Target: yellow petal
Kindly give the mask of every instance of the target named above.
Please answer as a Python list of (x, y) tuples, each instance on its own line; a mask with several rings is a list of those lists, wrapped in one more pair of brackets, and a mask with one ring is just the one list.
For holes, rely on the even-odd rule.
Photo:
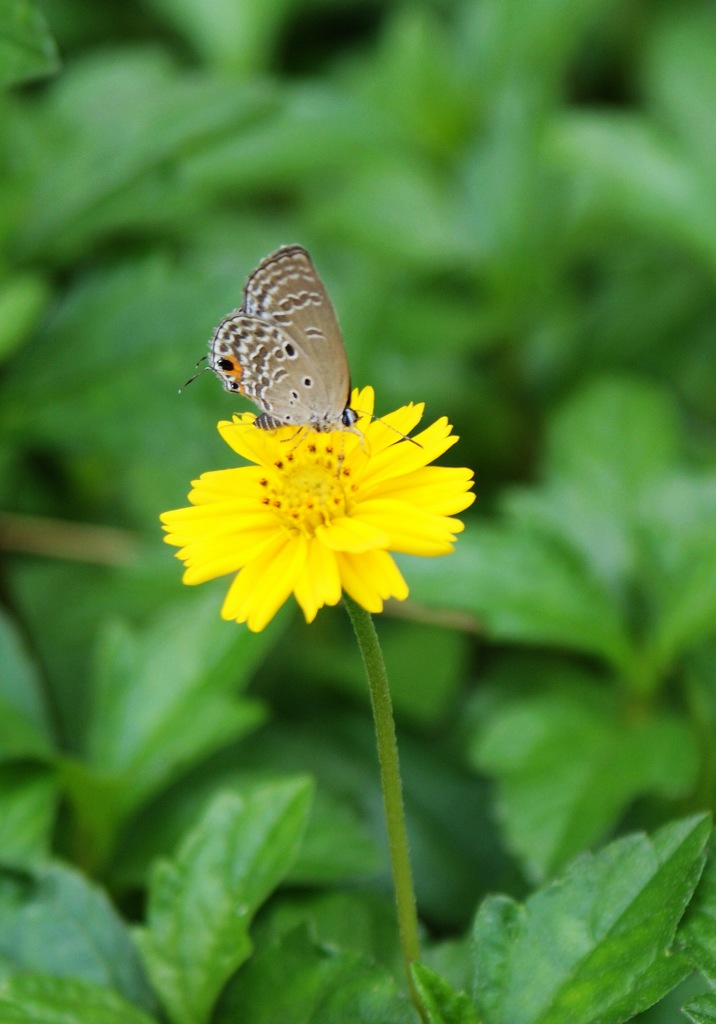
[(385, 499), (378, 499), (361, 503), (354, 513), (356, 518), (372, 526), (379, 526), (389, 534), (389, 550), (430, 557), (448, 553), (453, 550), (454, 534), (464, 529), (459, 521), (436, 515), (401, 501)]
[(331, 605), (337, 604), (341, 597), (341, 586), (335, 554), (314, 537), (308, 544), (308, 554), (305, 568), (297, 580), (294, 592), (297, 600), (303, 611), (307, 622), (312, 622), (317, 612), (324, 604)]
[[(246, 466), (236, 468), (205, 473), (194, 483), (189, 496), (191, 502), (195, 505), (228, 500), (260, 500), (263, 494), (267, 478), (271, 473), (262, 466)], [(264, 486), (260, 485), (263, 479)]]
[[(252, 544), (255, 536), (264, 536), (266, 532), (278, 530), (283, 528), (274, 514), (267, 510), (260, 514), (245, 515), (220, 518), (207, 518), (200, 516), (178, 524), (174, 527), (164, 526), (167, 531), (166, 542), (183, 549), (188, 547), (198, 554), (206, 550), (212, 555), (226, 550), (236, 536), (239, 543), (243, 540)], [(183, 559), (188, 556), (183, 550), (178, 557)]]
[(360, 552), (378, 548), (386, 548), (389, 544), (389, 535), (378, 525), (373, 525), (351, 517), (343, 517), (316, 528), (316, 536), (325, 545), (335, 551), (345, 551)]
[(371, 386), (367, 386), (361, 389), (354, 388), (351, 395), (350, 406), (364, 415), (370, 420), (374, 412), (374, 400), (375, 402), (374, 390)]
[(262, 532), (256, 532), (246, 536), (236, 535), (228, 540), (223, 546), (216, 545), (213, 550), (206, 544), (190, 546), (177, 553), (177, 557), (185, 561), (186, 569), (182, 581), (188, 585), (195, 585), (241, 569), (248, 563), (262, 556), (264, 549), (278, 537), (285, 537), (285, 530), (278, 531), (272, 526)]
[(371, 488), (371, 498), (392, 498), (405, 501), (439, 515), (454, 515), (469, 507), (475, 499), (475, 494), (467, 493), (473, 482), (473, 472), (465, 468), (433, 467), (424, 467), (404, 476), (385, 480), (376, 487)]
[(259, 632), (268, 624), (293, 590), (297, 579), (305, 567), (307, 544), (302, 535), (285, 533), (266, 546), (265, 550), (242, 570), (233, 582), (225, 599), (221, 614), (223, 618), (247, 623), (249, 630)]
[(277, 456), (275, 447), (276, 443), (274, 432), (268, 432), (256, 427), (252, 421), (244, 417), (235, 417), (233, 421), (221, 421), (218, 425), (219, 432), (223, 440), (238, 454), (249, 461), (258, 464), (271, 464)]
[(343, 588), (358, 603), (367, 610), (374, 613), (382, 611), (384, 600), (392, 596), (402, 601), (408, 594), (408, 588), (401, 574), (390, 555), (383, 551), (372, 551), (361, 554), (341, 553), (336, 555), (337, 562)]
[(387, 552), (375, 552), (373, 568), (375, 581), (384, 599), (393, 598), (399, 600), (405, 600), (409, 593), (409, 588), (393, 559)]
[(203, 532), (225, 524), (243, 528), (250, 528), (249, 524), (255, 521), (262, 522), (274, 517), (274, 510), (253, 499), (244, 503), (235, 499), (230, 501), (215, 502), (207, 505), (192, 506), (163, 513), (161, 518), (166, 532), (192, 531)]
[(380, 452), (366, 461), (362, 474), (358, 478), (361, 487), (367, 489), (377, 486), (387, 479), (399, 477), (424, 467), (442, 454), (458, 441), (457, 436), (450, 434), (450, 424), (444, 417), (415, 437), (416, 444), (406, 440)]
[(420, 421), (424, 412), (424, 403), (412, 404), (373, 420), (365, 433), (368, 450), (373, 457), (385, 449), (398, 443), (411, 432)]

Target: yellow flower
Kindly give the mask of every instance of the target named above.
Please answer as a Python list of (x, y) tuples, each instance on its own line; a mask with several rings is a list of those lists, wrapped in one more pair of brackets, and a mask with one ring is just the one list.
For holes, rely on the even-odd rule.
[(162, 514), (167, 542), (180, 548), (176, 555), (186, 566), (183, 582), (192, 585), (237, 571), (223, 605), (222, 618), (247, 623), (250, 630), (261, 631), (293, 592), (309, 623), (320, 607), (339, 603), (343, 589), (368, 611), (380, 612), (386, 598), (406, 599), (409, 590), (389, 551), (436, 557), (450, 552), (463, 524), (452, 517), (473, 502), (471, 470), (428, 465), (457, 441), (444, 417), (415, 436), (416, 445), (404, 438), (420, 421), (425, 406), (412, 403), (378, 420), (371, 420), (374, 398), (372, 387), (353, 392), (351, 405), (362, 413), (354, 432), (296, 433), (295, 426), (266, 431), (254, 427), (255, 415), (247, 413), (219, 423), (218, 430), (233, 450), (254, 465), (203, 473), (189, 495), (191, 506)]

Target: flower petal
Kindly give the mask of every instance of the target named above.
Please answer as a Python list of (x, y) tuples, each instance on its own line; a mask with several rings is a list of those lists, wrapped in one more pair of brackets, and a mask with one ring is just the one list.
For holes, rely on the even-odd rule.
[(204, 473), (198, 480), (194, 482), (188, 499), (195, 505), (231, 500), (236, 501), (260, 500), (263, 495), (267, 472), (264, 466), (245, 466), (227, 470), (222, 470)]
[(358, 603), (368, 611), (378, 613), (382, 611), (384, 600), (391, 596), (403, 601), (408, 595), (408, 587), (391, 556), (385, 551), (371, 551), (359, 555), (351, 553), (338, 553), (336, 557), (342, 585), (348, 594)]
[(375, 396), (373, 387), (367, 386), (361, 389), (353, 388), (349, 405), (356, 410), (362, 416), (366, 416), (368, 421), (372, 418), (374, 411)]
[(223, 440), (238, 454), (249, 461), (261, 465), (270, 465), (286, 453), (277, 445), (295, 433), (295, 428), (281, 428), (269, 431), (255, 427), (255, 415), (249, 414), (235, 415), (232, 421), (221, 421), (217, 427)]
[[(232, 515), (224, 518), (206, 517), (200, 514), (192, 520), (181, 522), (174, 527), (165, 526), (168, 535), (164, 538), (166, 543), (181, 548), (176, 556), (194, 566), (200, 559), (211, 559), (222, 556), (232, 548), (251, 551), (257, 542), (261, 542), (272, 533), (284, 531), (284, 527), (275, 516), (263, 514), (254, 513), (250, 515), (236, 516)], [(239, 565), (250, 559), (254, 554), (242, 555)]]
[(242, 569), (233, 582), (225, 599), (221, 614), (224, 619), (233, 619), (239, 622), (246, 622), (250, 631), (259, 632), (268, 624), (291, 593), (300, 574), (304, 569), (307, 551), (306, 539), (302, 536), (285, 532), (268, 544), (262, 553)]
[(341, 597), (341, 583), (335, 554), (321, 543), (316, 537), (308, 542), (308, 553), (305, 568), (297, 580), (294, 591), (296, 599), (303, 610), (306, 621), (312, 622), (317, 612), (324, 604), (331, 605), (337, 604)]
[(332, 521), (316, 528), (316, 536), (325, 545), (335, 551), (345, 551), (358, 552), (389, 547), (389, 535), (378, 525), (373, 525), (355, 518), (346, 516)]
[(378, 525), (389, 533), (389, 542), (387, 546), (390, 550), (429, 557), (451, 553), (456, 534), (465, 528), (460, 521), (431, 513), (403, 501), (387, 499), (377, 499), (363, 502), (356, 509), (354, 514), (357, 519), (370, 525)]
[(377, 486), (371, 489), (371, 498), (396, 498), (416, 505), (427, 511), (440, 515), (453, 515), (462, 511), (473, 503), (476, 496), (472, 493), (468, 493), (473, 483), (473, 473), (471, 469), (427, 466), (395, 479), (387, 479)]
[(211, 545), (208, 540), (196, 542), (177, 552), (176, 556), (185, 562), (186, 569), (182, 581), (189, 585), (195, 585), (241, 569), (247, 564), (262, 555), (264, 548), (279, 536), (283, 536), (285, 531), (277, 530), (275, 526), (270, 526), (262, 531), (254, 531), (245, 535), (235, 533), (227, 537), (222, 544), (215, 543)]
[(447, 420), (444, 416), (414, 438), (415, 443), (406, 440), (393, 445), (365, 460), (361, 473), (356, 473), (355, 479), (363, 489), (367, 489), (376, 486), (387, 479), (399, 477), (423, 467), (441, 455), (458, 441), (458, 436), (450, 434), (451, 428)]
[(406, 438), (420, 421), (424, 412), (424, 403), (410, 404), (384, 416), (373, 420), (365, 431), (367, 449), (370, 455), (374, 456), (385, 449), (399, 443)]

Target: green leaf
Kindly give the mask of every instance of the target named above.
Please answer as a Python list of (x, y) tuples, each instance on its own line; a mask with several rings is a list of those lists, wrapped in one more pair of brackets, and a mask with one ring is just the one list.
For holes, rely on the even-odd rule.
[(214, 595), (203, 592), (169, 608), (138, 635), (120, 623), (108, 628), (102, 639), (87, 743), (88, 763), (64, 761), (63, 774), (84, 831), (92, 841), (91, 854), (100, 864), (112, 846), (117, 828), (127, 816), (191, 766), (257, 727), (265, 715), (258, 702), (239, 696), (281, 625), (256, 634), (229, 626), (218, 617)]
[(307, 820), (311, 790), (306, 780), (264, 786), (245, 798), (227, 792), (216, 797), (195, 829), (187, 836), (173, 861), (158, 863), (150, 885), (148, 926), (138, 931), (138, 941), (150, 975), (174, 1024), (204, 1024), (208, 1019), (217, 996), (235, 970), (249, 957), (252, 949), (248, 929), (255, 911), (285, 876), (298, 851)]
[(679, 566), (671, 575), (671, 587), (662, 586), (662, 600), (649, 653), (654, 671), (663, 673), (667, 671), (677, 656), (700, 641), (707, 639), (716, 633), (716, 537), (711, 536), (701, 544), (692, 544), (688, 562)]
[[(488, 792), (466, 773), (454, 741), (428, 743), (403, 732), (400, 742), (406, 812), (410, 825), (411, 851), (421, 905), (426, 918), (446, 928), (465, 928), (487, 881), (497, 886), (509, 867), (503, 849), (497, 845), (491, 826)], [(318, 791), (327, 790), (341, 803), (360, 809), (362, 819), (372, 827), (374, 843), (383, 846), (383, 869), (387, 880), (388, 860), (382, 816), (375, 813), (382, 801), (375, 759), (375, 738), (368, 715), (344, 711), (327, 714), (325, 706), (305, 703), (302, 698), (302, 713), (295, 712), (291, 723), (272, 722), (231, 757), (235, 771), (265, 772), (268, 765), (283, 772), (310, 771), (317, 781)], [(328, 816), (319, 828), (326, 841), (320, 850), (324, 879), (336, 880), (329, 856), (347, 878), (351, 865), (357, 878), (365, 877), (365, 868), (375, 869), (375, 857), (362, 866), (349, 850), (340, 851), (341, 832), (330, 833)], [(303, 871), (304, 855), (309, 856), (303, 848), (294, 868), (298, 881), (322, 882), (319, 872)], [(309, 831), (305, 842), (314, 843)], [(346, 842), (352, 841), (355, 825)], [(311, 856), (314, 868), (319, 858)]]
[[(381, 645), (391, 688), (391, 696), (397, 718), (434, 726), (451, 712), (469, 656), (469, 640), (462, 632), (423, 622), (386, 621), (381, 631)], [(368, 706), (368, 695), (363, 667), (357, 658), (345, 664), (340, 675), (335, 672), (336, 659), (343, 656), (345, 637), (333, 628), (334, 624), (318, 622), (316, 626), (320, 641), (311, 652), (311, 672), (333, 688), (345, 691)], [(431, 663), (430, 674), (422, 671), (427, 661)]]
[(74, 62), (37, 108), (33, 127), (38, 144), (28, 152), (27, 198), (18, 246), (25, 258), (68, 261), (105, 234), (127, 227), (145, 231), (152, 224), (178, 231), (204, 208), (204, 195), (192, 189), (179, 168), (186, 153), (214, 144), (273, 108), (276, 90), (267, 81), (238, 82), (178, 72), (168, 54), (160, 49), (121, 47), (93, 54), (92, 58)]
[(707, 862), (693, 900), (690, 905), (679, 933), (679, 937), (685, 953), (696, 967), (708, 980), (712, 985), (716, 985), (716, 859), (714, 855), (714, 846), (712, 841)]
[(642, 515), (645, 536), (649, 543), (646, 578), (653, 607), (653, 625), (646, 653), (652, 672), (663, 674), (668, 671), (677, 657), (716, 632), (716, 543), (713, 527), (716, 516), (716, 476), (712, 473), (682, 473), (669, 475), (648, 490), (644, 497)]
[[(290, 89), (280, 94), (280, 103), (264, 118), (255, 118), (239, 132), (226, 132), (200, 151), (186, 154), (184, 179), (201, 193), (232, 195), (238, 189), (249, 194), (267, 187), (292, 191), (299, 185), (315, 183), (317, 166), (332, 176), (343, 175), (347, 167), (355, 166), (358, 156), (387, 144), (389, 135), (384, 125), (376, 122), (364, 105), (354, 95), (320, 83), (294, 81)], [(342, 310), (347, 300), (333, 289), (342, 287), (339, 275), (328, 279), (330, 294)], [(307, 136), (313, 141), (310, 150), (301, 145)], [(254, 252), (254, 259), (263, 253)]]
[(0, 759), (23, 757), (47, 758), (52, 754), (51, 731), (43, 693), (37, 670), (23, 644), (10, 619), (0, 611), (0, 664), (2, 668), (0, 675)]
[(124, 818), (127, 784), (114, 775), (107, 775), (80, 761), (70, 757), (60, 757), (57, 763), (62, 789), (70, 802), (77, 834), (82, 836), (84, 858), (88, 866), (96, 873), (103, 869), (114, 844), (118, 829)]
[(716, 263), (716, 209), (709, 175), (663, 131), (652, 121), (642, 115), (602, 113), (565, 114), (555, 125), (550, 142), (553, 157), (582, 187), (585, 197), (582, 207), (605, 233), (626, 223), (642, 235), (646, 232), (668, 239), (670, 244), (684, 246), (712, 272)]
[(420, 148), (432, 153), (438, 160), (460, 144), (469, 130), (472, 113), (470, 98), (474, 93), (468, 78), (474, 74), (472, 63), (455, 60), (455, 40), (450, 36), (459, 30), (425, 5), (396, 7), (386, 20), (385, 29), (373, 59), (362, 66), (360, 88), (382, 118), (386, 116), (396, 131), (409, 133)]
[(0, 287), (0, 364), (5, 363), (35, 331), (39, 320), (50, 300), (50, 288), (44, 277), (36, 273), (21, 272), (4, 281)]
[(230, 0), (208, 0), (198, 5), (189, 0), (152, 0), (152, 4), (171, 24), (184, 33), (189, 43), (196, 48), (209, 63), (232, 76), (239, 76), (266, 70), (287, 12), (290, 0), (272, 0), (259, 4), (237, 4)]
[(626, 606), (638, 586), (646, 614), (638, 627), (644, 638), (630, 671), (647, 686), (658, 683), (680, 653), (713, 633), (716, 619), (716, 546), (712, 526), (716, 512), (716, 484), (712, 474), (677, 472), (678, 433), (673, 403), (663, 390), (632, 380), (601, 380), (576, 395), (553, 421), (545, 465), (546, 483), (543, 488), (512, 492), (505, 505), (524, 530), (547, 532), (581, 552), (592, 570)]
[(473, 990), (474, 1000), (479, 1012), (479, 1017), (483, 1024), (502, 1024), (504, 1019), (503, 1006), (512, 988), (510, 975), (514, 953), (513, 946), (521, 936), (524, 925), (525, 908), (507, 896), (491, 895), (486, 898), (480, 906), (474, 923), (473, 940), (475, 952)]
[[(340, 179), (335, 193), (326, 197), (315, 215), (317, 227), (323, 231), (330, 225), (353, 246), (376, 251), (390, 262), (399, 262), (422, 271), (436, 272), (453, 266), (456, 256), (467, 263), (471, 259), (474, 247), (473, 237), (467, 228), (456, 197), (442, 187), (442, 183), (426, 161), (415, 158), (407, 168), (405, 162), (386, 149), (384, 155), (369, 166), (364, 164), (356, 168), (351, 176)], [(411, 228), (412, 214), (417, 209), (421, 210), (421, 231), (417, 236)]]
[[(121, 833), (112, 861), (112, 880), (122, 888), (143, 887), (152, 861), (158, 857), (166, 857), (178, 844), (181, 838), (196, 821), (201, 811), (218, 790), (228, 790), (247, 797), (267, 782), (266, 771), (260, 771), (256, 778), (238, 768), (242, 781), (237, 785), (236, 751), (230, 748), (221, 769), (215, 759), (142, 809)], [(301, 850), (288, 876), (288, 883), (299, 886), (334, 885), (376, 875), (384, 863), (382, 852), (353, 803), (336, 797), (323, 787), (316, 792)], [(270, 782), (278, 782), (282, 775), (294, 777), (298, 769), (292, 768), (283, 773), (278, 767), (269, 777)]]
[(100, 1024), (154, 1024), (153, 1019), (145, 1014), (112, 991), (75, 978), (63, 978), (38, 974), (17, 974), (4, 979), (0, 983), (0, 1024)]
[(24, 764), (11, 764), (0, 767), (0, 859), (3, 863), (26, 864), (45, 858), (50, 851), (59, 793), (54, 772), (42, 767)]
[(604, 589), (577, 554), (549, 537), (516, 529), (472, 525), (461, 539), (455, 554), (448, 559), (424, 560), (402, 560), (415, 599), (433, 606), (471, 612), (477, 616), (490, 636), (498, 641), (556, 646), (597, 655), (618, 667), (627, 663), (630, 657), (629, 642), (615, 606)]
[(695, 1024), (716, 1024), (716, 994), (712, 993), (707, 993), (692, 1000), (683, 1007), (683, 1013)]
[(364, 887), (350, 889), (322, 890), (281, 894), (281, 899), (272, 904), (257, 924), (256, 945), (260, 950), (281, 941), (298, 927), (307, 927), (316, 945), (358, 954), (369, 957), (389, 970), (397, 977), (404, 971), (400, 950), (394, 898), (388, 893), (382, 895)]
[(501, 505), (511, 521), (513, 531), (540, 535), (552, 538), (552, 542), (572, 550), (584, 564), (585, 571), (597, 578), (603, 587), (618, 598), (623, 590), (626, 578), (632, 573), (635, 564), (636, 553), (632, 531), (616, 507), (596, 500), (590, 490), (581, 488), (580, 481), (564, 480), (535, 488), (517, 488), (506, 493)]
[(647, 485), (672, 469), (678, 450), (676, 411), (673, 402), (664, 390), (636, 379), (607, 379), (596, 380), (578, 392), (555, 416), (550, 426), (545, 463), (548, 479), (565, 479), (577, 484), (584, 493), (589, 493), (596, 504), (612, 510), (618, 516), (631, 513)]
[(315, 797), (304, 841), (296, 861), (289, 874), (289, 882), (299, 885), (329, 885), (374, 875), (379, 872), (383, 863), (382, 852), (364, 820), (358, 814), (351, 804), (328, 793), (319, 791)]
[(216, 602), (212, 594), (199, 594), (196, 598), (185, 600), (165, 611), (138, 636), (119, 625), (109, 630), (100, 653), (94, 703), (87, 741), (89, 761), (104, 772), (132, 780), (131, 806), (136, 806), (187, 767), (229, 741), (256, 727), (264, 717), (257, 703), (238, 696), (272, 643), (275, 631), (254, 635), (245, 630), (229, 628), (216, 613)]
[(343, 952), (330, 946), (317, 946), (309, 939), (306, 929), (299, 928), (283, 939), (281, 943), (259, 952), (231, 983), (214, 1018), (214, 1024), (234, 1024), (238, 1021), (249, 1021), (254, 1024), (348, 1024), (415, 1024), (415, 1012), (388, 972), (360, 954)]
[(414, 964), (412, 968), (415, 984), (423, 1006), (426, 1010), (429, 1024), (479, 1024), (475, 1008), (465, 993), (456, 993), (448, 982), (423, 964)]
[(676, 927), (698, 881), (704, 861), (704, 847), (711, 831), (708, 817), (701, 815), (667, 825), (652, 836), (636, 835), (616, 841), (597, 854), (580, 856), (561, 879), (534, 893), (522, 906), (504, 897), (489, 897), (479, 910), (475, 924), (475, 996), (478, 1012), (485, 1024), (575, 1024), (620, 1024), (659, 1000), (690, 972), (686, 960), (670, 951)]
[(58, 864), (23, 871), (8, 869), (0, 872), (0, 954), (19, 969), (84, 980), (98, 986), (113, 989), (130, 1001), (148, 1010), (153, 1008), (154, 1000), (146, 981), (137, 953), (126, 928), (102, 890), (91, 884), (78, 872)]
[(472, 986), (473, 960), (471, 937), (469, 932), (457, 938), (444, 939), (433, 945), (423, 940), (422, 959), (425, 965), (438, 974), (451, 985), (455, 991), (470, 991)]
[[(226, 465), (231, 456), (209, 424), (229, 411), (229, 399), (216, 406), (216, 381), (206, 376), (184, 395), (177, 396), (177, 385), (185, 381), (198, 356), (197, 340), (223, 311), (235, 290), (236, 261), (247, 258), (236, 252), (235, 236), (231, 256), (224, 251), (189, 256), (179, 264), (164, 251), (111, 263), (74, 279), (33, 341), (35, 372), (27, 376), (21, 359), (9, 362), (0, 384), (3, 425), (28, 450), (46, 450), (59, 459), (73, 489), (64, 500), (95, 510), (125, 509), (124, 523), (152, 536), (152, 551), (144, 551), (129, 585), (141, 590), (128, 610), (133, 619), (137, 604), (146, 614), (156, 584), (172, 577), (174, 593), (178, 592), (179, 565), (173, 565), (169, 548), (157, 546), (159, 510), (186, 504), (187, 483), (206, 466)], [(86, 655), (77, 639), (99, 618), (99, 608), (118, 615), (117, 591), (122, 582), (108, 575), (115, 586), (97, 585), (97, 574), (74, 570), (80, 583), (70, 582), (71, 566), (46, 567), (49, 580), (65, 575), (66, 585), (90, 594), (91, 607), (75, 613), (80, 622), (72, 623), (72, 642), (62, 635), (56, 642), (66, 663), (84, 661)], [(41, 589), (29, 602), (26, 618), (43, 620), (40, 644), (48, 648), (46, 660), (54, 662), (58, 654), (47, 638), (69, 624), (74, 608), (56, 610), (53, 599)], [(77, 732), (75, 702), (62, 691), (60, 695), (72, 705), (70, 714)], [(136, 372), (141, 363), (144, 375), (142, 387), (137, 389)], [(177, 445), (177, 437), (192, 437), (192, 445)], [(154, 392), (154, 402), (141, 402), (141, 394)], [(39, 602), (52, 608), (43, 616), (37, 609)], [(95, 343), (101, 333), (103, 345)]]
[(50, 747), (47, 739), (34, 724), (13, 706), (0, 699), (0, 760), (6, 761), (24, 758), (48, 759), (50, 755)]
[(476, 739), (473, 749), (474, 763), (498, 779), (498, 809), (508, 842), (533, 878), (544, 879), (582, 849), (602, 839), (612, 829), (631, 802), (643, 793), (656, 793), (670, 800), (687, 794), (694, 783), (698, 766), (697, 743), (687, 722), (672, 714), (653, 714), (632, 718), (625, 715), (623, 706), (602, 688), (576, 685), (570, 689), (511, 702), (493, 711), (486, 728)]
[(0, 10), (0, 84), (16, 84), (53, 73), (59, 69), (59, 59), (56, 47), (45, 20), (33, 0), (3, 0)]
[(645, 86), (648, 97), (661, 119), (665, 121), (690, 153), (694, 163), (702, 163), (704, 167), (713, 167), (716, 162), (716, 147), (713, 133), (703, 128), (711, 122), (716, 101), (716, 70), (711, 57), (716, 45), (716, 30), (708, 8), (701, 9), (697, 6), (690, 10), (665, 9), (657, 20), (649, 36), (645, 50)]
[(507, 510), (525, 526), (549, 532), (581, 553), (593, 573), (619, 595), (639, 565), (639, 550), (635, 528), (641, 525), (643, 507), (652, 486), (673, 471), (679, 440), (673, 403), (663, 390), (637, 379), (599, 379), (579, 391), (559, 410), (550, 423), (544, 466), (545, 485), (538, 489), (513, 491), (505, 503)]

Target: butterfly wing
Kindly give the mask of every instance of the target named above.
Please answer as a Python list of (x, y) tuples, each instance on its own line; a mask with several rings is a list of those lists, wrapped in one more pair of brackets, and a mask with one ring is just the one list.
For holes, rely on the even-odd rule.
[(273, 425), (280, 423), (312, 426), (325, 430), (340, 427), (350, 395), (350, 374), (342, 339), (333, 306), (306, 250), (299, 246), (286, 246), (266, 258), (250, 276), (245, 287), (242, 306), (220, 323), (212, 339), (210, 351), (210, 364), (228, 390), (243, 394), (255, 402)]
[(337, 317), (327, 292), (306, 250), (299, 245), (283, 247), (265, 259), (249, 278), (245, 287), (242, 311), (250, 316), (269, 320), (283, 329), (293, 340), (299, 352), (297, 367), (312, 379), (311, 407), (314, 412), (321, 412), (321, 419), (338, 420), (348, 402), (350, 394), (350, 372)]
[(215, 332), (211, 345), (210, 364), (228, 391), (240, 393), (255, 402), (275, 427), (280, 424), (315, 425), (338, 423), (346, 404), (341, 402), (337, 412), (327, 407), (328, 397), (321, 385), (321, 379), (288, 333), (269, 320), (249, 316), (239, 311), (223, 320)]

